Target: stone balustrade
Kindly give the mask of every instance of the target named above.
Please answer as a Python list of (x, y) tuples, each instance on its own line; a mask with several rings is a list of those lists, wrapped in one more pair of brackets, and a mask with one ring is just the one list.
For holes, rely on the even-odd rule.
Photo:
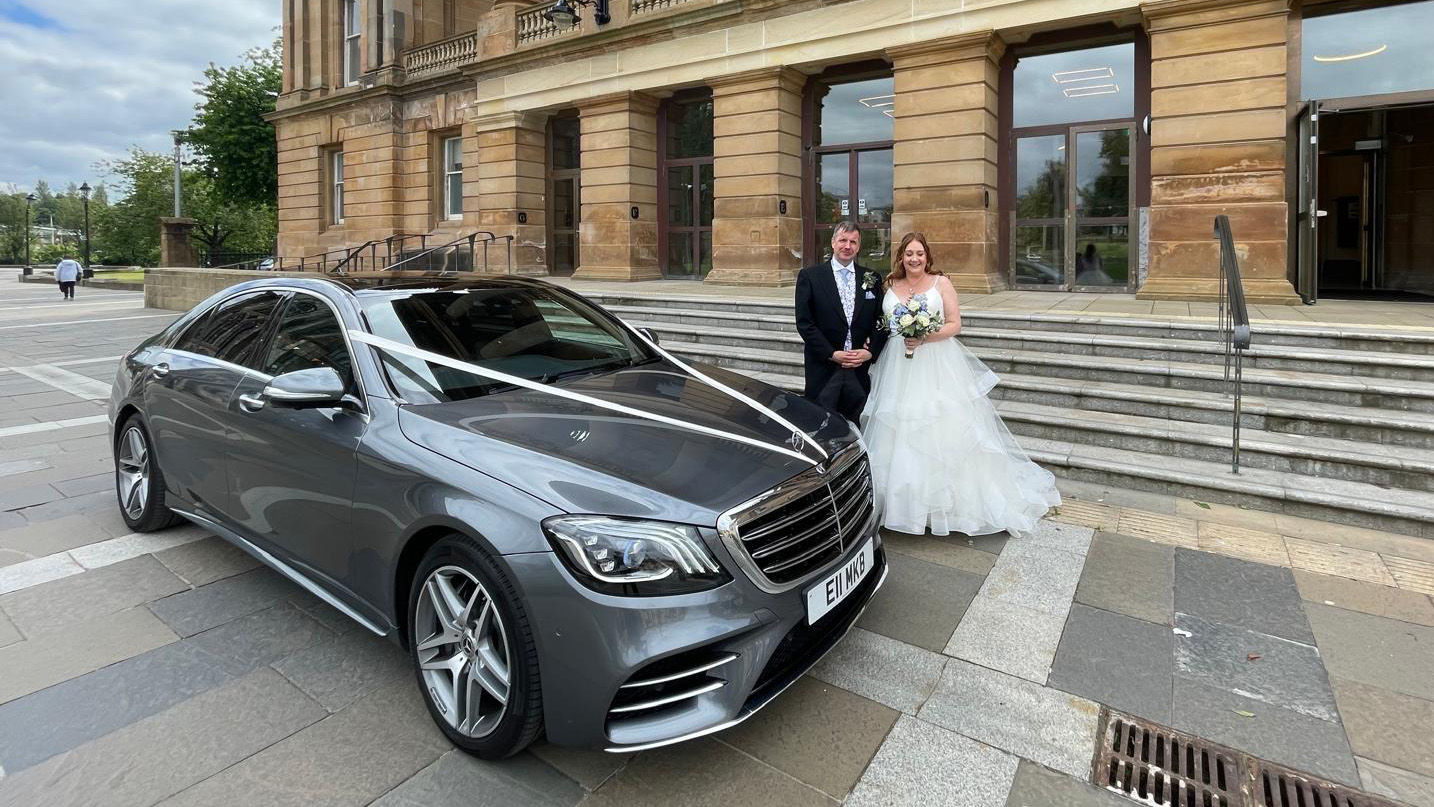
[(631, 0), (631, 14), (635, 17), (641, 14), (665, 10), (690, 1), (688, 0)]
[(575, 25), (563, 28), (542, 16), (550, 5), (541, 3), (529, 9), (521, 11), (517, 14), (517, 45), (521, 47), (579, 31), (581, 25)]
[(475, 62), (478, 58), (478, 38), (476, 32), (468, 32), (436, 42), (415, 48), (404, 54), (404, 67), (409, 76), (420, 76), (458, 67)]

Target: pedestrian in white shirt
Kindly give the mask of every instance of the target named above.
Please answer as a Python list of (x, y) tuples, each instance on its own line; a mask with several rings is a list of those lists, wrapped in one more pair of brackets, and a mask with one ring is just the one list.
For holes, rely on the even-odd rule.
[(74, 289), (81, 273), (81, 265), (72, 258), (65, 258), (56, 265), (55, 274), (62, 296), (66, 299), (74, 299)]

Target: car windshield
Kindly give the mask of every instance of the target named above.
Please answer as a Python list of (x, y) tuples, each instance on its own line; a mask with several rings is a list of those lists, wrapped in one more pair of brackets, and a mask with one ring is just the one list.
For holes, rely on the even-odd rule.
[[(554, 290), (535, 287), (478, 287), (387, 292), (363, 297), (363, 306), (374, 335), (503, 373), (545, 383), (654, 361), (653, 352), (606, 314), (577, 297)], [(416, 358), (379, 351), (395, 390), (412, 403), (433, 403), (468, 399), (511, 387), (507, 384)]]

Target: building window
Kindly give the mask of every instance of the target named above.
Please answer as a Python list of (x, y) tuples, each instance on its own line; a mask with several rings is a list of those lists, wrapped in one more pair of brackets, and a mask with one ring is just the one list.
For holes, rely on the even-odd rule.
[(343, 56), (343, 77), (345, 86), (356, 84), (359, 76), (361, 60), (361, 24), (359, 0), (343, 0), (343, 29), (344, 33)]
[(463, 188), (462, 137), (449, 137), (442, 140), (443, 162), (442, 184), (444, 204), (444, 218), (448, 220), (461, 220), (463, 216)]
[(659, 121), (662, 153), (662, 176), (659, 181), (660, 207), (659, 253), (663, 261), (663, 272), (669, 278), (702, 279), (710, 272), (712, 261), (712, 228), (714, 197), (713, 102), (709, 92), (698, 96), (673, 98), (664, 104)]
[(1319, 15), (1322, 7), (1305, 4), (1299, 46), (1301, 50), (1300, 97), (1304, 99), (1324, 99), (1434, 89), (1434, 50), (1427, 46), (1427, 33), (1434, 24), (1434, 2), (1424, 2), (1366, 4), (1372, 7), (1349, 10), (1349, 4), (1331, 4), (1329, 12)]
[(344, 201), (344, 167), (342, 151), (331, 151), (329, 157), (329, 172), (331, 180), (330, 184), (331, 188), (330, 199), (331, 220), (332, 224), (342, 224), (345, 218)]
[(895, 86), (891, 75), (849, 74), (838, 70), (836, 74), (809, 84), (809, 113), (813, 118), (809, 144), (814, 160), (810, 170), (807, 193), (810, 215), (806, 216), (806, 263), (811, 263), (828, 256), (835, 225), (842, 220), (855, 222), (863, 235), (857, 261), (874, 269), (891, 265), (891, 218), (894, 206), (894, 161), (893, 154)]

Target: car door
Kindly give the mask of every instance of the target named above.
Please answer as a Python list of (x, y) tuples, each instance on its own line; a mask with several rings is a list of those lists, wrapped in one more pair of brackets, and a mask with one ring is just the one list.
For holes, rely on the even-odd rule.
[[(230, 489), (230, 520), (246, 538), (283, 558), (312, 576), (340, 582), (348, 576), (350, 560), (349, 532), (358, 447), (368, 423), (350, 352), (335, 309), (318, 294), (295, 292), (278, 315), (277, 327), (254, 371), (241, 380), (230, 395), (227, 415), (232, 431), (226, 452)], [(338, 371), (353, 392), (353, 406), (294, 410), (263, 401), (262, 390), (275, 375), (326, 366)]]
[(263, 341), (282, 296), (274, 291), (241, 293), (219, 302), (189, 325), (170, 346), (153, 358), (143, 390), (144, 411), (167, 488), (181, 506), (185, 505), (211, 517), (225, 512), (229, 486), (224, 458), (226, 435), (224, 415), (232, 392), (246, 373), (245, 363)]

